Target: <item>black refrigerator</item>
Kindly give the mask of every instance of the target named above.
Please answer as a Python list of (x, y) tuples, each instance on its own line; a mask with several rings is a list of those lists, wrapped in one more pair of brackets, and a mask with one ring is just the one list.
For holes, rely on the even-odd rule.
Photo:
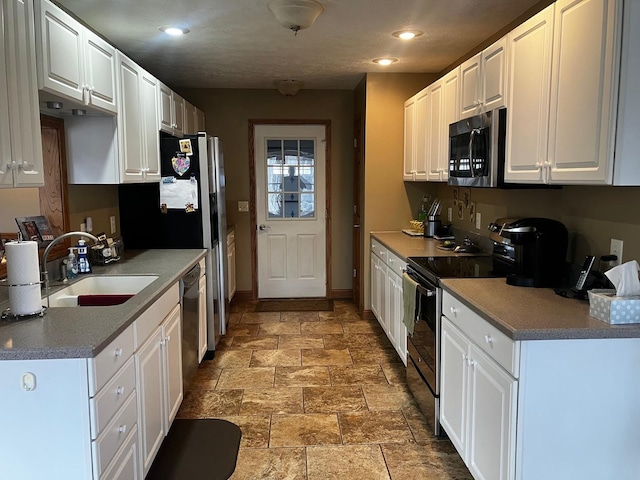
[(179, 138), (160, 132), (160, 160), (161, 182), (133, 184), (123, 184), (118, 186), (120, 223), (125, 249), (177, 249), (204, 248), (208, 250), (206, 261), (208, 350), (213, 351), (220, 335), (225, 334), (229, 319), (227, 275), (225, 184), (222, 144), (218, 137), (212, 137), (202, 132), (197, 135), (187, 135)]

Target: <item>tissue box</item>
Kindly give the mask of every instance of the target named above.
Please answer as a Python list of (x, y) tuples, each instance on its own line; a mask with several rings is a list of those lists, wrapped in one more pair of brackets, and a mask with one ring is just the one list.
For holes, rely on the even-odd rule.
[(589, 312), (590, 316), (611, 324), (623, 324), (640, 323), (640, 296), (618, 297), (615, 295), (616, 291), (612, 289), (596, 289), (588, 291), (590, 307)]

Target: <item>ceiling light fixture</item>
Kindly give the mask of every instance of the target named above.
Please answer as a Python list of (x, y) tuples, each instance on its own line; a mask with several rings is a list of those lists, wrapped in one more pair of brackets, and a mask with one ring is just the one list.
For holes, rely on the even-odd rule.
[(317, 18), (324, 10), (323, 5), (315, 0), (272, 0), (267, 6), (281, 25), (293, 31), (296, 36), (299, 30), (305, 29), (311, 26)]
[(291, 97), (297, 94), (302, 87), (304, 86), (304, 82), (296, 80), (291, 79), (275, 80), (274, 84), (280, 93), (288, 97)]
[(397, 31), (392, 33), (392, 36), (405, 40), (410, 40), (423, 34), (423, 32), (416, 30), (400, 30), (402, 31)]
[(371, 61), (382, 66), (387, 66), (398, 61), (398, 59), (396, 58), (378, 58)]
[(162, 26), (164, 27), (159, 27), (159, 30), (172, 36), (180, 36), (186, 34), (190, 32), (190, 30), (186, 28), (175, 27), (171, 26)]

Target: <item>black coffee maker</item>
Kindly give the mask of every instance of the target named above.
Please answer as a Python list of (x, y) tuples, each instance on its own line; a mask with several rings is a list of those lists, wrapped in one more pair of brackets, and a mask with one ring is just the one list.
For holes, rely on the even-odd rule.
[(566, 228), (560, 221), (544, 218), (500, 218), (489, 225), (490, 237), (494, 243), (493, 253), (494, 261), (494, 270), (507, 276), (506, 282), (511, 285), (534, 287), (557, 287), (561, 285), (566, 271), (566, 258), (568, 242), (568, 232)]

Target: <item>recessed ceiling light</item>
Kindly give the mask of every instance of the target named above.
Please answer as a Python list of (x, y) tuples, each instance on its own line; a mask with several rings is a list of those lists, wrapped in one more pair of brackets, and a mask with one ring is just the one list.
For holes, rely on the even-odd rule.
[(405, 40), (409, 40), (419, 36), (423, 34), (423, 32), (416, 30), (404, 30), (400, 31), (392, 32), (392, 36)]
[(374, 63), (376, 63), (382, 66), (387, 66), (398, 61), (398, 59), (396, 58), (378, 58), (371, 61)]
[(159, 27), (159, 30), (170, 35), (174, 36), (178, 36), (189, 33), (190, 31), (189, 29), (177, 27), (167, 26), (162, 26), (164, 27)]

